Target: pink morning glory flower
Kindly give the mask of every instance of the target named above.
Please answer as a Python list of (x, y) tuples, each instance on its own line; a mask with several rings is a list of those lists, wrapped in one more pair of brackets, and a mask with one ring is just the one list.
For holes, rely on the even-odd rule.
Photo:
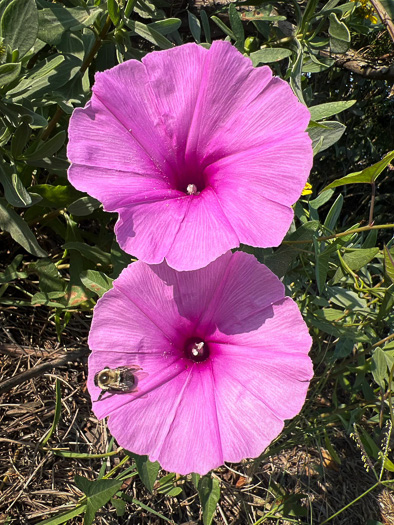
[(69, 170), (69, 180), (78, 189), (88, 193), (102, 202), (105, 210), (119, 213), (119, 219), (114, 230), (122, 249), (149, 264), (158, 264), (165, 258), (169, 266), (178, 270), (191, 270), (203, 267), (230, 249), (237, 247), (242, 243), (257, 247), (272, 247), (280, 244), (292, 221), (293, 211), (291, 207), (301, 195), (312, 165), (312, 144), (305, 130), (310, 118), (309, 110), (299, 102), (286, 82), (273, 76), (269, 67), (253, 68), (251, 61), (227, 42), (216, 40), (208, 50), (194, 43), (148, 54), (141, 61), (130, 60), (104, 72), (96, 74), (92, 97), (85, 107), (76, 109), (70, 121), (68, 155), (72, 164)]
[[(139, 261), (128, 266), (114, 282), (114, 287), (99, 300), (95, 308), (89, 339), (90, 349), (88, 387), (93, 403), (93, 410), (98, 418), (109, 416), (108, 426), (119, 445), (133, 452), (159, 461), (164, 469), (184, 474), (192, 472), (203, 474), (225, 462), (239, 462), (242, 458), (258, 456), (281, 431), (285, 420), (294, 417), (302, 408), (313, 371), (309, 353), (311, 338), (295, 302), (284, 294), (284, 286), (274, 274), (251, 255), (241, 252), (228, 252), (204, 268), (187, 272), (177, 272), (164, 263), (152, 266)], [(118, 372), (126, 391), (102, 389), (97, 379), (105, 369)]]

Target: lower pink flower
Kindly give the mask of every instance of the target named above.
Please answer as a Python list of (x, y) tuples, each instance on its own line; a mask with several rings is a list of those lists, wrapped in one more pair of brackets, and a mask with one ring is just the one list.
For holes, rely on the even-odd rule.
[[(89, 339), (91, 350), (88, 384), (95, 414), (100, 418), (108, 416), (109, 429), (122, 447), (160, 462), (164, 469), (184, 474), (192, 472), (203, 474), (225, 462), (237, 462), (246, 457), (257, 457), (283, 429), (284, 420), (294, 417), (302, 408), (313, 371), (309, 354), (311, 338), (295, 302), (284, 294), (284, 287), (275, 275), (250, 254), (228, 252), (206, 267), (191, 272), (176, 272), (165, 263), (153, 267), (139, 261), (126, 268), (114, 283), (114, 287), (99, 300), (95, 309)], [(97, 383), (97, 374), (107, 367), (135, 371), (135, 384), (126, 391), (102, 390)]]

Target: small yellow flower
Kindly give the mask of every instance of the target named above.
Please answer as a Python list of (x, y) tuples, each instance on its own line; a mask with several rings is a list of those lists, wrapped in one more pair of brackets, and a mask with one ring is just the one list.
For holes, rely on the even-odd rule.
[(304, 195), (308, 195), (312, 194), (312, 186), (311, 184), (307, 182), (303, 190), (302, 191), (301, 195), (304, 196)]
[(375, 14), (373, 6), (369, 3), (369, 0), (351, 0), (351, 1), (360, 3), (361, 4), (358, 9), (360, 10), (358, 11), (364, 19), (368, 20), (373, 24), (379, 23), (378, 22), (378, 20)]

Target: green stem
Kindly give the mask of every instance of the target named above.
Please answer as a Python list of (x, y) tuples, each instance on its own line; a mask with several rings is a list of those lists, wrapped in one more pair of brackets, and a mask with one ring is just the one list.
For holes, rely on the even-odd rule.
[[(329, 236), (319, 237), (315, 240), (319, 242), (323, 242), (329, 240), (339, 238), (361, 232), (373, 230), (386, 229), (394, 229), (394, 224), (390, 224), (378, 225), (370, 225), (358, 228), (335, 234)], [(282, 244), (309, 244), (313, 243), (313, 238), (308, 240), (284, 241), (283, 240)]]

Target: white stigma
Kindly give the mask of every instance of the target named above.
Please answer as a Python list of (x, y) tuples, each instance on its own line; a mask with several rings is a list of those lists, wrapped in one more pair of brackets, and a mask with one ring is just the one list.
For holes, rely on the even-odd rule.
[(197, 190), (197, 186), (194, 184), (189, 184), (186, 190), (189, 195), (196, 195), (200, 193)]

